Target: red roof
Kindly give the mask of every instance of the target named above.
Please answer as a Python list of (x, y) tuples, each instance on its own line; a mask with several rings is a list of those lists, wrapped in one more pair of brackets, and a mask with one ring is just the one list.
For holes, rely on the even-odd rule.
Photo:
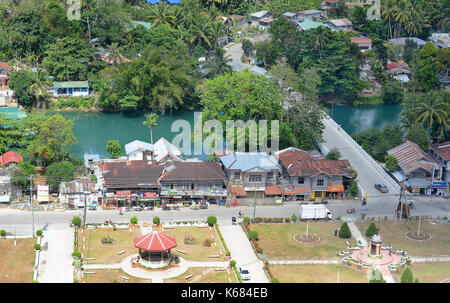
[(265, 192), (266, 195), (281, 195), (281, 194), (285, 195), (306, 194), (310, 194), (311, 192), (308, 188), (300, 187), (285, 186), (285, 187), (278, 185), (271, 185), (266, 187)]
[(450, 141), (446, 141), (448, 142), (445, 142), (437, 144), (433, 144), (431, 147), (434, 151), (442, 157), (444, 161), (449, 161), (450, 159)]
[(231, 19), (240, 20), (244, 18), (244, 16), (234, 14), (228, 17)]
[(370, 44), (372, 43), (372, 39), (365, 37), (351, 37), (351, 42), (358, 44)]
[(392, 62), (390, 63), (385, 67), (390, 70), (399, 68), (408, 69), (409, 69), (407, 65), (402, 65), (396, 62)]
[(0, 62), (0, 68), (3, 69), (11, 69), (11, 65), (10, 67), (6, 62)]
[(399, 166), (409, 172), (421, 167), (429, 171), (433, 170), (433, 159), (420, 148), (417, 144), (407, 140), (406, 141), (386, 152), (396, 157)]
[(168, 236), (163, 233), (156, 231), (155, 231), (143, 236), (134, 239), (134, 247), (147, 251), (167, 251), (177, 246), (176, 241), (174, 238)]
[(246, 196), (246, 193), (242, 187), (235, 186), (231, 186), (231, 190), (232, 194), (233, 195), (237, 197), (242, 196), (240, 197), (245, 196)]
[(3, 166), (11, 162), (20, 163), (18, 162), (23, 162), (23, 156), (13, 151), (9, 151), (0, 156), (0, 165)]

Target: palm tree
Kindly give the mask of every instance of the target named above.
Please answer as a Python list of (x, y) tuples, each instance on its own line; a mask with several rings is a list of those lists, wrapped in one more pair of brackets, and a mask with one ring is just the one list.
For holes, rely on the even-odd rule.
[(42, 99), (46, 100), (46, 98), (48, 94), (47, 90), (50, 85), (50, 81), (47, 80), (48, 78), (46, 73), (40, 69), (36, 69), (38, 70), (34, 73), (32, 73), (32, 79), (33, 83), (29, 88), (30, 93), (34, 93), (35, 97), (38, 102)]
[(163, 3), (159, 3), (159, 4), (151, 6), (149, 19), (152, 23), (151, 28), (153, 28), (157, 26), (162, 24), (166, 24), (170, 26), (175, 26), (176, 22), (176, 18), (173, 13), (173, 9), (170, 6)]
[(145, 117), (146, 120), (143, 123), (143, 125), (147, 125), (149, 127), (151, 136), (151, 144), (153, 144), (153, 141), (152, 128), (157, 125), (157, 120), (159, 116), (157, 114), (153, 113), (149, 114), (146, 114)]
[(319, 53), (320, 59), (322, 58), (322, 54), (321, 53), (326, 44), (326, 28), (322, 26), (321, 26), (317, 28), (313, 34), (314, 40), (314, 49), (318, 51)]
[(226, 53), (222, 48), (216, 48), (213, 55), (207, 62), (205, 66), (209, 71), (209, 76), (213, 78), (219, 75), (222, 75), (226, 73), (230, 73), (233, 71), (233, 67), (228, 64), (233, 61), (232, 60)]
[(416, 117), (415, 122), (419, 122), (424, 124), (430, 131), (434, 123), (436, 123), (439, 129), (440, 136), (443, 137), (444, 133), (444, 129), (449, 127), (447, 120), (448, 120), (448, 115), (447, 110), (448, 104), (448, 100), (445, 100), (447, 96), (441, 96), (437, 93), (433, 91), (421, 97), (419, 102), (413, 110)]
[(389, 36), (391, 38), (393, 37), (392, 32), (392, 22), (394, 19), (394, 15), (396, 11), (396, 8), (393, 2), (394, 1), (388, 0), (383, 6), (382, 10), (381, 10), (384, 20), (388, 22)]
[(112, 43), (110, 47), (109, 48), (108, 61), (110, 61), (113, 66), (115, 67), (119, 64), (122, 63), (122, 57), (120, 54), (120, 47), (118, 47), (118, 43)]

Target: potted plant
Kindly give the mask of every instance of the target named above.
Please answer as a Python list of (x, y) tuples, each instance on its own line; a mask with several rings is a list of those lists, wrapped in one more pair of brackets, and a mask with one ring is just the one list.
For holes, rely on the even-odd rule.
[(38, 230), (37, 229), (36, 234), (38, 237), (42, 237), (43, 232), (41, 231), (43, 230)]
[(135, 216), (131, 218), (130, 219), (130, 224), (134, 226), (136, 226), (138, 224), (138, 220), (136, 216)]
[(41, 245), (36, 243), (34, 246), (34, 248), (36, 251), (40, 251), (41, 249)]
[(0, 230), (0, 237), (2, 238), (6, 238), (6, 230)]
[(207, 222), (210, 227), (215, 226), (213, 225), (217, 222), (217, 218), (214, 216), (210, 216), (207, 218)]
[(77, 251), (74, 251), (72, 254), (73, 259), (75, 260), (79, 260), (81, 257), (81, 253)]
[(158, 227), (160, 223), (160, 218), (158, 217), (154, 217), (153, 220), (153, 227)]

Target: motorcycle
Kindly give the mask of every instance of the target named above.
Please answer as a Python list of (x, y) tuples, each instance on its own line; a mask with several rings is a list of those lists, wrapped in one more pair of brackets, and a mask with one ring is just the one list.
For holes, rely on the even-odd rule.
[(244, 214), (242, 213), (240, 213), (238, 214), (239, 218), (243, 218), (244, 216)]
[(172, 209), (168, 206), (162, 206), (162, 210), (165, 211), (169, 211)]
[(176, 205), (172, 207), (172, 210), (178, 210), (179, 212), (180, 209), (178, 205)]
[(349, 214), (356, 212), (356, 210), (352, 207), (348, 209), (347, 212)]

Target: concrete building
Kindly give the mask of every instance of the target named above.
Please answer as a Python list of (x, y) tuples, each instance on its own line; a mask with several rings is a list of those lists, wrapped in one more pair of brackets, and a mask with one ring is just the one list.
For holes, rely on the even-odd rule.
[(318, 10), (303, 10), (305, 11), (301, 11), (297, 12), (297, 21), (301, 22), (307, 20), (316, 21), (320, 19), (322, 15), (322, 12)]
[(220, 157), (220, 161), (222, 165), (229, 182), (232, 184), (231, 189), (234, 195), (240, 197), (249, 196), (264, 197), (266, 188), (268, 186), (277, 184), (278, 178), (281, 171), (281, 167), (275, 157), (263, 152), (257, 152), (249, 153), (237, 152), (233, 154)]
[(367, 50), (371, 50), (372, 48), (372, 39), (371, 39), (367, 37), (351, 37), (351, 42), (357, 44), (358, 46), (361, 50), (361, 52), (365, 53)]
[(283, 177), (292, 188), (292, 200), (305, 200), (310, 198), (319, 201), (323, 199), (327, 199), (334, 198), (338, 199), (343, 198), (344, 186), (344, 178), (351, 178), (351, 174), (349, 170), (350, 164), (347, 160), (328, 160), (319, 155), (304, 151), (296, 148), (291, 147), (277, 152), (276, 155), (282, 167), (282, 173)]
[(327, 20), (325, 23), (329, 25), (332, 30), (337, 31), (352, 31), (353, 29), (353, 25), (351, 21), (345, 18), (341, 19), (337, 19)]
[(448, 142), (439, 143), (431, 145), (430, 150), (430, 154), (436, 162), (437, 161), (443, 168), (443, 175), (442, 180), (448, 182), (450, 182), (450, 141), (446, 141)]
[(68, 182), (61, 182), (59, 189), (59, 201), (63, 204), (67, 204), (70, 209), (73, 209), (84, 208), (86, 204), (88, 208), (91, 204), (96, 206), (97, 204), (99, 192), (95, 190), (95, 182), (86, 180), (76, 180)]
[(53, 95), (54, 97), (65, 96), (88, 96), (89, 94), (89, 85), (88, 81), (65, 81), (63, 82), (53, 82), (53, 88), (54, 86)]
[(251, 25), (255, 26), (259, 26), (259, 22), (265, 18), (272, 18), (272, 15), (267, 11), (260, 11), (258, 12), (257, 12), (250, 14), (250, 20), (248, 20)]

